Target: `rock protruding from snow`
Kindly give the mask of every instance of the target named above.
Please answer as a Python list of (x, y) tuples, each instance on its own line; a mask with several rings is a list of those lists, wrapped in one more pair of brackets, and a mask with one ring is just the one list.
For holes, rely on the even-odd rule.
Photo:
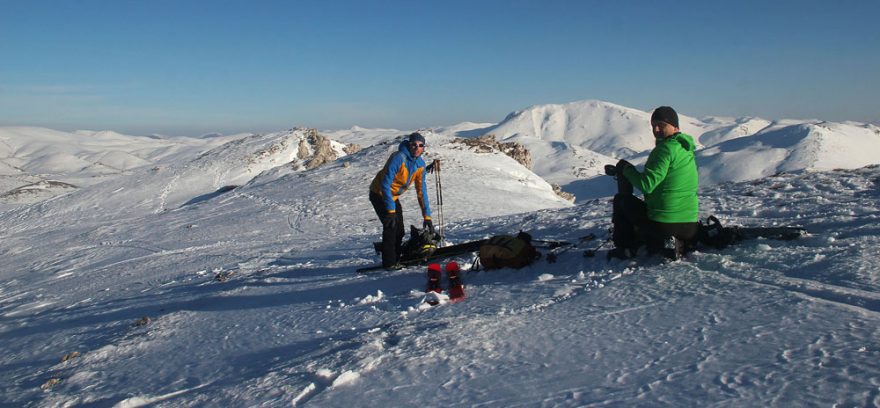
[(44, 180), (22, 186), (0, 194), (0, 202), (9, 203), (9, 202), (22, 203), (33, 203), (67, 192), (77, 189), (75, 185), (59, 181), (51, 180)]
[(573, 203), (576, 201), (576, 197), (574, 194), (563, 191), (561, 187), (557, 184), (551, 184), (552, 187), (554, 192), (555, 193), (559, 196), (568, 201)]
[(487, 134), (477, 138), (457, 138), (452, 142), (455, 144), (461, 144), (473, 149), (477, 153), (490, 153), (496, 151), (500, 152), (514, 159), (528, 169), (532, 169), (532, 159), (529, 151), (521, 144), (517, 142), (508, 142), (502, 143), (497, 141), (495, 135), (491, 134)]
[(347, 154), (348, 151), (354, 150), (351, 145), (341, 146), (342, 154), (337, 154), (338, 149), (333, 144), (339, 145), (339, 143), (334, 142), (318, 133), (317, 129), (307, 129), (304, 136), (301, 140), (301, 146), (304, 142), (308, 144), (312, 153), (309, 157), (305, 158), (305, 169), (310, 170), (335, 160), (342, 155)]

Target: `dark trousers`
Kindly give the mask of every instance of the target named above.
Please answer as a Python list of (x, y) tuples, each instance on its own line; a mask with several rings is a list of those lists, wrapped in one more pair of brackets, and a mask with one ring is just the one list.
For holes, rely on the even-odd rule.
[(687, 244), (694, 240), (698, 231), (698, 222), (678, 223), (663, 223), (650, 220), (647, 214), (646, 203), (632, 194), (632, 186), (622, 175), (618, 175), (618, 194), (614, 195), (612, 219), (613, 229), (612, 240), (616, 247), (634, 250), (644, 244), (650, 252), (655, 252), (663, 248), (665, 239), (673, 236)]
[(379, 195), (371, 191), (369, 197), (371, 203), (383, 226), (382, 241), (382, 264), (386, 267), (393, 265), (398, 262), (398, 257), (402, 249), (402, 243), (405, 233), (403, 218), (402, 208), (399, 200), (395, 201), (395, 213), (389, 214), (385, 206), (383, 198)]

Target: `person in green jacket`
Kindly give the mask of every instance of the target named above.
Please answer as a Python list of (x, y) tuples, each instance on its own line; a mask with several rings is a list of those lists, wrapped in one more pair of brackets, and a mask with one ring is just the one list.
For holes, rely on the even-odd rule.
[[(699, 228), (698, 219), (699, 204), (697, 195), (698, 175), (695, 159), (695, 142), (691, 136), (681, 132), (677, 114), (673, 108), (666, 106), (656, 108), (651, 117), (651, 125), (655, 140), (655, 147), (650, 153), (642, 172), (625, 160), (620, 160), (614, 169), (618, 182), (618, 193), (614, 197), (612, 218), (613, 230), (612, 239), (616, 247), (607, 256), (625, 259), (634, 256), (641, 245), (646, 244), (649, 253), (662, 252), (666, 256), (676, 260), (681, 256), (686, 245), (695, 239)], [(633, 186), (644, 194), (644, 202), (633, 195)]]

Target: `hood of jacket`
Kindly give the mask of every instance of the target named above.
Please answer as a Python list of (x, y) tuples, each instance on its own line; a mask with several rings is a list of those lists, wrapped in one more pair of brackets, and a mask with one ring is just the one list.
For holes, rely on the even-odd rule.
[(679, 132), (667, 138), (655, 138), (655, 146), (660, 144), (668, 140), (673, 140), (679, 143), (686, 151), (693, 152), (696, 150), (696, 145), (693, 139), (690, 135), (680, 132)]
[(399, 144), (398, 150), (404, 154), (404, 156), (408, 162), (417, 161), (421, 158), (421, 156), (417, 157), (414, 157), (410, 151), (409, 146), (409, 141), (405, 140)]

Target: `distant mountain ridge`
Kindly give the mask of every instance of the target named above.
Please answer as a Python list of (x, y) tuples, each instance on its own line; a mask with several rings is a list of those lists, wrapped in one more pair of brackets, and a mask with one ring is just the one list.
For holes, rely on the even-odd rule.
[[(0, 127), (0, 194), (24, 186), (44, 186), (51, 190), (62, 184), (40, 182), (55, 180), (80, 187), (149, 167), (163, 168), (175, 163), (186, 163), (211, 150), (217, 152), (257, 140), (275, 146), (285, 158), (270, 157), (252, 170), (231, 169), (237, 165), (229, 161), (212, 171), (192, 176), (205, 178), (199, 193), (206, 194), (227, 184), (240, 184), (271, 167), (293, 162), (299, 145), (278, 145), (296, 129), (263, 135), (245, 134), (225, 136), (214, 134), (197, 138), (128, 136), (109, 131), (77, 131), (71, 133), (32, 127)], [(563, 104), (535, 105), (509, 114), (498, 124), (466, 122), (425, 131), (442, 137), (429, 141), (428, 156), (443, 143), (455, 137), (477, 137), (492, 133), (499, 141), (520, 143), (530, 151), (533, 172), (545, 180), (576, 196), (579, 201), (613, 195), (615, 186), (603, 177), (603, 166), (624, 158), (638, 165), (643, 163), (654, 144), (649, 124), (651, 113), (599, 100), (584, 100)], [(696, 119), (680, 113), (680, 127), (697, 141), (701, 186), (707, 186), (728, 181), (748, 180), (787, 171), (856, 168), (880, 162), (875, 146), (880, 146), (880, 129), (876, 125), (852, 122), (839, 123), (816, 120), (772, 120), (750, 117), (736, 118), (713, 116)], [(356, 126), (348, 129), (319, 132), (341, 153), (328, 160), (345, 156), (343, 146), (357, 144), (359, 149), (399, 140), (410, 132), (393, 129), (367, 129)], [(71, 191), (67, 188), (30, 195), (33, 202)]]
[(754, 134), (728, 140), (702, 149), (697, 154), (701, 180), (705, 184), (716, 184), (721, 182), (750, 180), (784, 172), (803, 170), (855, 169), (880, 162), (877, 152), (880, 141), (880, 128), (869, 124), (837, 123), (830, 122), (800, 123), (789, 121), (782, 121), (771, 124)]
[[(727, 181), (742, 181), (786, 171), (809, 170), (825, 170), (839, 168), (853, 169), (880, 162), (876, 146), (880, 146), (880, 128), (874, 125), (854, 122), (840, 123), (815, 120), (769, 120), (751, 117), (736, 118), (720, 117), (692, 118), (679, 112), (679, 120), (682, 131), (693, 136), (698, 144), (698, 161), (701, 185), (707, 186)], [(649, 122), (651, 113), (597, 100), (586, 100), (563, 104), (536, 105), (510, 114), (497, 125), (459, 133), (465, 136), (478, 136), (485, 133), (494, 134), (499, 140), (520, 142), (532, 152), (534, 171), (549, 181), (561, 185), (563, 190), (576, 194), (580, 200), (613, 194), (613, 189), (596, 176), (601, 175), (603, 166), (625, 158), (637, 164), (643, 163), (654, 144)]]

